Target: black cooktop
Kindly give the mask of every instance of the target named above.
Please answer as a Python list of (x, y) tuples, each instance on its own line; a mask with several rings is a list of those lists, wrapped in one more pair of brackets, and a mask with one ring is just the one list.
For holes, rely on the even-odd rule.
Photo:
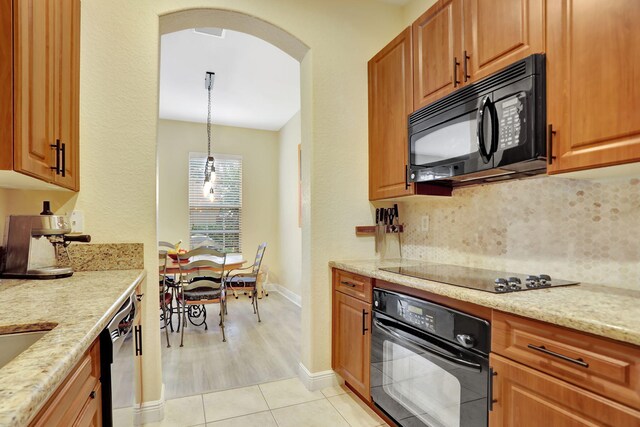
[(404, 266), (380, 268), (381, 270), (427, 280), (494, 293), (505, 293), (572, 285), (576, 285), (580, 282), (555, 279), (546, 274), (522, 274), (444, 264), (430, 263), (421, 263), (410, 266)]

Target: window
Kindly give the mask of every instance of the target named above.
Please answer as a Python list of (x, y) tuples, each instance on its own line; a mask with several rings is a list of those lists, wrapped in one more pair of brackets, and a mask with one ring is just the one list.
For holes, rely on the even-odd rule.
[(189, 164), (189, 211), (190, 247), (194, 248), (206, 240), (207, 244), (225, 253), (239, 253), (241, 245), (242, 170), (242, 160), (241, 156), (219, 155), (214, 154), (215, 162), (216, 178), (214, 184), (214, 200), (210, 201), (203, 193), (204, 171), (206, 160), (206, 154), (190, 153)]

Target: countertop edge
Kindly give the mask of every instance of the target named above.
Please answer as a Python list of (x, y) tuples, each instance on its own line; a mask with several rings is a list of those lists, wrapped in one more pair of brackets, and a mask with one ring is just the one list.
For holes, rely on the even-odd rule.
[[(604, 325), (598, 322), (592, 321), (585, 317), (573, 316), (565, 313), (561, 316), (557, 315), (551, 319), (542, 311), (533, 307), (524, 308), (506, 304), (502, 305), (482, 300), (475, 299), (471, 296), (482, 297), (484, 292), (470, 289), (462, 288), (422, 279), (409, 278), (420, 282), (424, 287), (413, 286), (408, 280), (403, 280), (404, 276), (375, 269), (370, 270), (350, 264), (350, 261), (329, 261), (329, 268), (335, 268), (404, 286), (429, 292), (456, 300), (470, 303), (508, 313), (586, 333), (631, 345), (640, 346), (640, 332), (628, 328), (624, 328), (614, 325)], [(363, 262), (362, 260), (350, 260), (354, 263)], [(464, 296), (468, 292), (470, 297)]]
[(127, 297), (146, 277), (146, 270), (141, 270), (139, 274), (115, 302), (111, 306), (92, 328), (86, 333), (85, 338), (86, 344), (80, 344), (74, 353), (69, 358), (70, 363), (64, 363), (65, 366), (61, 367), (60, 376), (58, 381), (52, 381), (51, 384), (45, 384), (44, 387), (49, 390), (46, 393), (36, 394), (33, 399), (28, 409), (30, 413), (26, 418), (26, 426), (33, 420), (70, 373), (75, 367), (83, 355), (89, 348), (107, 324), (110, 319), (120, 307)]

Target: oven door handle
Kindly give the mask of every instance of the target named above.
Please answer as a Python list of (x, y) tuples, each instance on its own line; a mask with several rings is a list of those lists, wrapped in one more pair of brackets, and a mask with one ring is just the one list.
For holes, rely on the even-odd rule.
[(482, 369), (481, 365), (451, 356), (445, 353), (432, 348), (427, 347), (418, 342), (400, 334), (392, 330), (391, 328), (384, 325), (376, 319), (373, 320), (374, 325), (384, 332), (400, 340), (406, 341), (415, 347), (443, 360), (461, 367), (480, 372)]

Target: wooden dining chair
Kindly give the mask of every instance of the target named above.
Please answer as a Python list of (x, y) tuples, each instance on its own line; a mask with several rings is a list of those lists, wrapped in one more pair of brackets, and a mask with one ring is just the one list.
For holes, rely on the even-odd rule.
[(194, 326), (204, 326), (206, 331), (208, 327), (206, 321), (206, 304), (220, 303), (220, 320), (219, 324), (222, 332), (223, 342), (226, 342), (224, 318), (227, 311), (226, 302), (226, 294), (224, 270), (226, 262), (226, 254), (207, 247), (201, 247), (177, 256), (179, 261), (189, 260), (185, 263), (179, 262), (179, 276), (178, 280), (179, 286), (178, 302), (181, 312), (182, 321), (181, 340), (180, 347), (183, 347), (184, 330), (187, 325), (187, 319)]
[(237, 291), (240, 290), (246, 294), (248, 293), (252, 303), (254, 314), (256, 314), (259, 322), (261, 321), (258, 304), (258, 277), (267, 244), (266, 242), (259, 245), (253, 265), (245, 268), (241, 268), (232, 270), (227, 273), (226, 284), (232, 291), (235, 298), (238, 299)]

